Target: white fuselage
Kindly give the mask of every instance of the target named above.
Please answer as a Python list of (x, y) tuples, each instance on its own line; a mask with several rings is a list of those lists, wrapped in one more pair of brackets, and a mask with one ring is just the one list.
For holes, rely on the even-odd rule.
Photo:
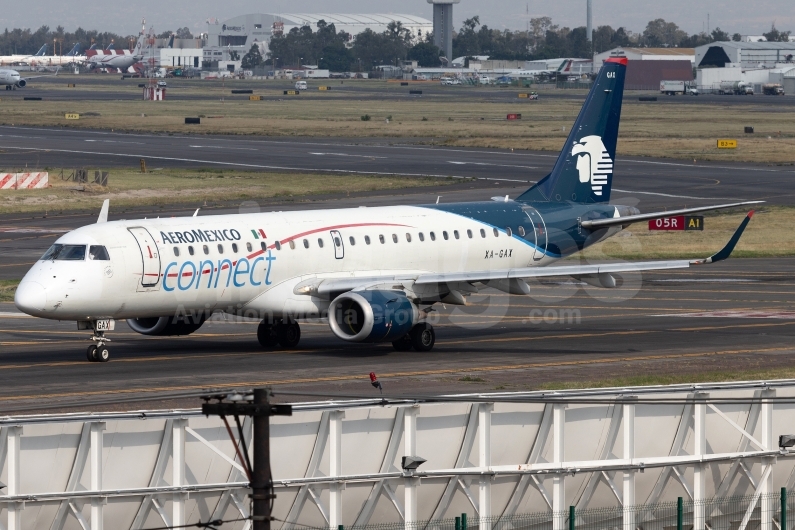
[(309, 279), (381, 276), (387, 274), (440, 273), (546, 265), (554, 260), (537, 247), (532, 237), (522, 238), (469, 218), (431, 208), (400, 206), (118, 221), (85, 226), (62, 236), (56, 244), (105, 246), (110, 260), (40, 260), (29, 270), (17, 290), (16, 303), (20, 309), (35, 316), (61, 320), (82, 320), (168, 316), (181, 312), (209, 312), (218, 310), (241, 315), (323, 314), (330, 301), (293, 292), (298, 284)]
[(0, 86), (11, 86), (16, 85), (21, 81), (21, 76), (18, 71), (9, 69), (0, 69)]

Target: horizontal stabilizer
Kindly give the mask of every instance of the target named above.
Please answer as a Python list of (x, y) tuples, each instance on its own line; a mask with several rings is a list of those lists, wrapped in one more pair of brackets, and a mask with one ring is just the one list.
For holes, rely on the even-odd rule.
[(684, 209), (633, 215), (621, 217), (582, 221), (581, 227), (591, 230), (613, 226), (631, 224), (637, 222), (681, 215), (686, 215), (709, 211), (732, 208), (742, 206), (764, 203), (766, 201), (745, 201), (747, 202), (734, 203)]

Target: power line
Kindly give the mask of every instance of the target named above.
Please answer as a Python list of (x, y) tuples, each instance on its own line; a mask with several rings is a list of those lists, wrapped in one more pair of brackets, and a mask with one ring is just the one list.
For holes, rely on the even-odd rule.
[(227, 523), (230, 523), (251, 520), (250, 516), (245, 518), (230, 519), (224, 520), (218, 519), (205, 522), (200, 522), (189, 524), (170, 526), (157, 527), (145, 529), (146, 530), (170, 530), (184, 528), (204, 528), (213, 530), (217, 527)]

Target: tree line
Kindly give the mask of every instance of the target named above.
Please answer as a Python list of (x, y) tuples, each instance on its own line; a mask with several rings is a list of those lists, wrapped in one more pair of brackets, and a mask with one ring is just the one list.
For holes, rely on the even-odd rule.
[[(49, 26), (44, 25), (34, 31), (27, 29), (6, 29), (0, 36), (0, 55), (35, 54), (44, 44), (48, 44), (48, 55), (67, 53), (78, 42), (84, 51), (94, 44), (103, 49), (112, 43), (118, 49), (126, 49), (137, 40), (138, 35), (122, 35), (111, 32), (103, 32), (78, 28), (74, 31), (68, 33), (61, 25), (52, 30)], [(178, 38), (189, 39), (193, 37), (188, 27), (178, 28), (175, 32), (167, 31), (157, 36), (161, 38), (169, 38), (173, 33)], [(54, 40), (57, 48), (53, 50)]]

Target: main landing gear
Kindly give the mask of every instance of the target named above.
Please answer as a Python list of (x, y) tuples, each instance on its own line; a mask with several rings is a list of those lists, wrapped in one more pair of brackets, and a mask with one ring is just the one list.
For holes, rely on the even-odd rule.
[(107, 362), (109, 359), (109, 350), (105, 343), (111, 341), (104, 336), (105, 331), (96, 331), (95, 329), (92, 339), (97, 343), (90, 345), (87, 349), (87, 359), (91, 362)]
[(391, 343), (396, 351), (408, 351), (414, 349), (419, 352), (426, 352), (431, 350), (435, 343), (435, 332), (432, 326), (427, 323), (422, 322), (417, 324), (405, 335), (399, 339)]
[(260, 344), (265, 348), (274, 348), (279, 345), (287, 349), (292, 349), (298, 346), (301, 335), (299, 323), (286, 319), (270, 322), (264, 319), (259, 325), (257, 331), (257, 337)]

